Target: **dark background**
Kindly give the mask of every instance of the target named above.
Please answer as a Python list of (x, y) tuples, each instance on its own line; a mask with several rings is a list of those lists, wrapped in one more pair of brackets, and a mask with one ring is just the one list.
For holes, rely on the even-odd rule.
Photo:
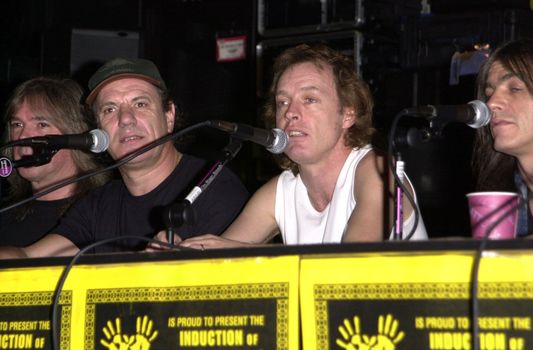
[[(488, 44), (493, 48), (509, 40), (533, 35), (533, 16), (527, 0), (431, 0), (429, 10), (418, 0), (102, 0), (83, 1), (63, 0), (5, 0), (0, 2), (0, 102), (4, 105), (12, 89), (21, 81), (40, 75), (72, 76), (85, 87), (89, 77), (103, 61), (118, 56), (145, 57), (155, 61), (185, 115), (185, 123), (190, 124), (209, 119), (220, 119), (260, 126), (259, 112), (264, 92), (270, 81), (269, 70), (273, 57), (287, 47), (303, 42), (323, 42), (354, 57), (358, 71), (371, 86), (376, 101), (375, 124), (385, 137), (396, 114), (406, 107), (430, 104), (462, 104), (475, 99), (475, 75), (461, 76), (458, 85), (449, 84), (451, 56), (456, 52), (472, 51), (476, 44)], [(430, 237), (470, 235), (465, 194), (473, 189), (469, 163), (474, 130), (464, 125), (448, 123), (441, 135), (423, 143), (400, 148), (408, 172), (415, 185), (424, 218)], [(252, 191), (278, 171), (267, 151), (247, 143), (230, 165)], [(211, 130), (202, 130), (181, 146), (182, 150), (208, 157), (225, 145), (225, 137)], [(216, 39), (240, 36), (246, 36), (246, 58), (233, 62), (217, 62), (216, 57)], [(420, 124), (408, 119), (400, 124), (405, 128)]]

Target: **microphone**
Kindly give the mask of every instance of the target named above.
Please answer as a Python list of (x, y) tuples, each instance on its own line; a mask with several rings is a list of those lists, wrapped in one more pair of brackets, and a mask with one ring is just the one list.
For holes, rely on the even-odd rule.
[(435, 106), (431, 105), (418, 107), (408, 108), (406, 114), (409, 115), (420, 116), (424, 117), (430, 121), (435, 120), (445, 123), (452, 122), (462, 122), (473, 128), (480, 128), (488, 124), (491, 119), (491, 111), (485, 103), (479, 100), (475, 100), (462, 105), (445, 105)]
[(45, 152), (41, 154), (36, 154), (29, 156), (25, 156), (18, 160), (12, 160), (6, 157), (0, 157), (0, 177), (6, 178), (11, 175), (11, 174), (15, 168), (24, 167), (31, 167), (40, 166), (46, 164), (50, 162), (52, 157), (52, 152)]
[(272, 153), (277, 154), (282, 153), (288, 145), (288, 136), (284, 131), (278, 128), (275, 128), (271, 130), (267, 130), (253, 127), (247, 125), (241, 124), (218, 120), (211, 120), (209, 125), (215, 128), (229, 133), (239, 139), (256, 143), (263, 146)]
[(7, 146), (26, 146), (47, 147), (52, 150), (67, 149), (78, 149), (90, 151), (94, 153), (100, 153), (106, 150), (109, 145), (109, 137), (107, 133), (100, 129), (95, 129), (88, 132), (79, 134), (53, 135), (40, 136), (11, 141)]

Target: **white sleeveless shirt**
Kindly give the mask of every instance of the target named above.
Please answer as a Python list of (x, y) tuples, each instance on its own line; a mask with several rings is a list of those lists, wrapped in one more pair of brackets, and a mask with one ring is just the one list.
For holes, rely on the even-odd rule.
[[(299, 174), (295, 176), (290, 170), (285, 171), (280, 174), (277, 185), (275, 204), (275, 218), (282, 235), (284, 243), (288, 245), (301, 244), (330, 243), (340, 243), (345, 232), (348, 220), (356, 204), (354, 193), (354, 179), (356, 170), (359, 163), (368, 152), (372, 150), (372, 146), (368, 145), (362, 148), (352, 150), (339, 174), (331, 202), (322, 212), (317, 211), (312, 205), (309, 199), (306, 188)], [(427, 233), (421, 216), (416, 230), (411, 239), (427, 239)], [(403, 223), (403, 230), (405, 234), (409, 233), (414, 224), (414, 211)], [(405, 176), (410, 185), (410, 180)], [(414, 197), (416, 204), (416, 193)]]

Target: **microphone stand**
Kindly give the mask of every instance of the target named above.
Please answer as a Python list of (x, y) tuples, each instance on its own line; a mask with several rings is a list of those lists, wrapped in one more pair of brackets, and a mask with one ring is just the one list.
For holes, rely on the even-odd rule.
[(403, 190), (400, 184), (404, 179), (404, 170), (405, 164), (401, 157), (400, 153), (396, 154), (395, 168), (395, 172), (398, 180), (395, 179), (395, 219), (393, 236), (393, 240), (403, 240)]
[[(404, 196), (409, 202), (414, 210), (414, 223), (409, 233), (407, 233), (406, 237), (401, 237), (401, 239), (409, 240), (414, 234), (418, 226), (420, 213), (416, 204), (414, 198), (404, 185), (403, 180), (404, 172), (402, 171), (400, 175), (402, 175), (402, 180), (397, 174), (394, 155), (397, 154), (393, 151), (396, 146), (397, 148), (399, 140), (395, 139), (397, 126), (401, 117), (409, 114), (409, 109), (404, 109), (395, 115), (389, 133), (388, 144), (387, 161), (395, 182), (398, 200), (396, 201), (396, 205), (399, 204), (401, 208)], [(395, 218), (396, 227), (393, 227), (393, 229), (397, 228), (403, 230), (403, 222), (399, 226), (400, 221), (403, 221), (399, 218)], [(392, 238), (395, 239), (395, 230)], [(401, 212), (401, 210), (396, 211)]]
[[(403, 204), (404, 188), (402, 184), (405, 178), (405, 162), (401, 159), (401, 155), (398, 151), (396, 154), (394, 166), (395, 172), (395, 208), (393, 240), (403, 240)], [(416, 132), (408, 132), (406, 139), (408, 146), (429, 141), (432, 137), (442, 138), (442, 130), (445, 124), (437, 119), (433, 119), (429, 121), (429, 128), (424, 128)], [(413, 204), (413, 210), (417, 211), (416, 206)]]
[(186, 198), (170, 205), (165, 208), (163, 214), (163, 219), (166, 227), (168, 244), (173, 244), (175, 231), (176, 229), (184, 224), (190, 224), (196, 222), (196, 214), (191, 204), (199, 197), (218, 175), (226, 163), (235, 157), (241, 148), (242, 146), (242, 140), (234, 138), (230, 138), (230, 142), (222, 151), (221, 159), (217, 160), (204, 176), (200, 182), (190, 191)]

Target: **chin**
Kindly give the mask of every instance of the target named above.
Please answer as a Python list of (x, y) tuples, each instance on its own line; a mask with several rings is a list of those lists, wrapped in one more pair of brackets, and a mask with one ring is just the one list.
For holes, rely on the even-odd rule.
[(500, 143), (495, 142), (494, 145), (494, 149), (499, 152), (502, 153), (512, 156), (514, 156), (515, 152), (515, 148), (514, 146), (510, 144)]
[(23, 168), (21, 167), (16, 170), (19, 175), (20, 176), (25, 179), (29, 181), (33, 181), (38, 178), (42, 171), (41, 167), (31, 167)]
[(308, 163), (311, 163), (311, 158), (303, 154), (295, 154), (293, 155), (287, 155), (290, 160), (300, 165), (304, 165)]

